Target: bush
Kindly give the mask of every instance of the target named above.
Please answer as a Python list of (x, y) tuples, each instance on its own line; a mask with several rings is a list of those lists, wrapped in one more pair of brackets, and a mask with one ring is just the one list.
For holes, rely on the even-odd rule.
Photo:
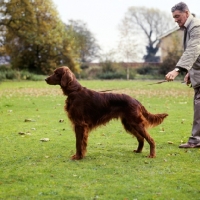
[(14, 79), (21, 80), (35, 80), (33, 81), (40, 80), (44, 80), (44, 76), (42, 75), (38, 75), (25, 70), (21, 71), (13, 69), (9, 66), (5, 66), (3, 65), (1, 66), (0, 67), (0, 81), (7, 80), (5, 79), (12, 80), (16, 80)]
[(110, 61), (104, 61), (106, 62), (102, 62), (101, 65), (102, 73), (113, 72), (115, 72), (117, 70), (118, 66), (117, 64)]
[(4, 80), (5, 78), (6, 80), (6, 74), (2, 72), (0, 72), (0, 81)]
[(80, 73), (78, 74), (75, 73), (75, 74), (77, 78), (86, 79), (97, 79), (97, 74), (100, 73), (101, 69), (101, 67), (97, 66), (91, 66), (93, 67), (89, 67), (85, 69), (82, 69)]
[(88, 64), (84, 63), (79, 67), (82, 69), (88, 69), (89, 68)]
[(10, 70), (6, 71), (6, 79), (10, 79), (11, 80), (15, 79), (19, 79), (20, 75), (18, 71), (13, 70)]
[(172, 71), (175, 67), (180, 57), (181, 56), (177, 52), (176, 54), (172, 51), (173, 52), (168, 52), (168, 54), (164, 60), (159, 70), (159, 73), (164, 75), (166, 74), (170, 71)]
[[(97, 78), (104, 79), (127, 79), (127, 77), (126, 68), (124, 67), (119, 63), (114, 63), (110, 61), (107, 61), (103, 63), (102, 62), (101, 67), (102, 67), (101, 72), (97, 74)], [(129, 79), (133, 79), (135, 78), (136, 72), (135, 70), (130, 68), (129, 71)]]
[[(117, 71), (113, 72), (108, 72), (97, 74), (97, 78), (102, 79), (127, 79), (127, 76), (126, 71), (123, 67), (122, 69), (118, 69)], [(131, 69), (129, 71), (129, 79), (133, 79), (135, 78), (136, 74), (135, 70)]]
[(118, 72), (107, 72), (98, 74), (97, 73), (97, 77), (101, 79), (125, 79), (126, 77), (127, 76), (123, 74)]
[(143, 75), (148, 75), (146, 74), (154, 75), (158, 73), (158, 68), (156, 67), (149, 66), (145, 66), (137, 69), (137, 73)]

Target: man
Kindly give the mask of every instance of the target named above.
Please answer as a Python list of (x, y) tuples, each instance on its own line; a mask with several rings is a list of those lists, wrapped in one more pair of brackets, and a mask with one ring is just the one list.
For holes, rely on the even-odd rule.
[(184, 30), (184, 39), (183, 43), (184, 47), (184, 51), (176, 66), (174, 70), (169, 72), (165, 77), (167, 81), (173, 81), (179, 73), (181, 71), (186, 71), (187, 73), (184, 80), (187, 85), (191, 84), (194, 90), (194, 114), (192, 131), (191, 135), (188, 140), (188, 142), (179, 146), (181, 148), (193, 148), (200, 147), (200, 20), (194, 17), (190, 12), (187, 5), (181, 1), (171, 9), (173, 17), (179, 26), (180, 28)]

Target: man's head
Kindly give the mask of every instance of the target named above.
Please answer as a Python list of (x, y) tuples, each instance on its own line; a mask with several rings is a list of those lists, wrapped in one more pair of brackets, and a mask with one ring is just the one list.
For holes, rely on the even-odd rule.
[(175, 22), (177, 22), (179, 26), (180, 27), (184, 27), (184, 25), (186, 21), (190, 14), (190, 12), (188, 6), (183, 2), (181, 2), (172, 7), (171, 11), (172, 11), (173, 18), (175, 19)]

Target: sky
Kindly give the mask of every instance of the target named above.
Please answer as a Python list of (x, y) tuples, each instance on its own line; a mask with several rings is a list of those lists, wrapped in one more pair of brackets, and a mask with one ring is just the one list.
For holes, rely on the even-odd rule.
[[(63, 22), (67, 23), (69, 19), (70, 20), (80, 20), (87, 24), (87, 27), (92, 33), (96, 39), (102, 50), (102, 54), (106, 54), (117, 48), (119, 44), (119, 30), (118, 28), (120, 23), (124, 17), (129, 8), (133, 6), (143, 6), (149, 8), (156, 8), (167, 13), (171, 14), (171, 7), (180, 2), (176, 0), (52, 0), (55, 5), (60, 16)], [(200, 16), (200, 0), (185, 0), (184, 2), (187, 4), (191, 12), (197, 14), (195, 15)]]

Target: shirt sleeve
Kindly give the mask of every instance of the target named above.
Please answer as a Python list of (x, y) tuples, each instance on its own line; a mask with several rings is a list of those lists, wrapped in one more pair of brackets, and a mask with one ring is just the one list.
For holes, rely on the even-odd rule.
[(176, 66), (182, 68), (186, 69), (188, 71), (190, 70), (200, 54), (200, 26), (194, 26), (190, 32), (190, 38), (187, 43), (187, 46), (184, 52), (178, 62)]

